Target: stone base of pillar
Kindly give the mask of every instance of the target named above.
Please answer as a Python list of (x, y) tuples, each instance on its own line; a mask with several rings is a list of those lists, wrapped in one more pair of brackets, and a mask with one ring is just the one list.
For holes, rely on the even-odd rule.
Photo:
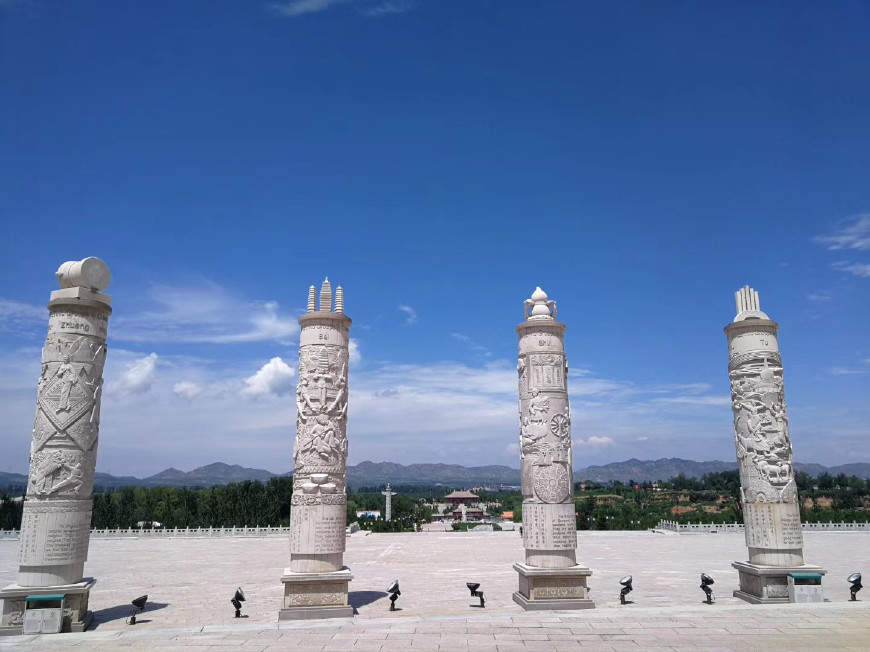
[(788, 573), (815, 573), (825, 576), (826, 570), (820, 567), (811, 565), (791, 566), (767, 566), (752, 564), (748, 562), (733, 562), (731, 566), (739, 572), (740, 589), (733, 592), (733, 596), (754, 604), (789, 603), (788, 588)]
[(588, 598), (587, 578), (593, 573), (590, 569), (579, 565), (565, 568), (543, 568), (517, 563), (512, 566), (519, 573), (519, 590), (513, 594), (513, 600), (525, 610), (569, 610), (590, 609), (595, 607), (594, 601)]
[(45, 587), (32, 587), (20, 586), (16, 584), (10, 585), (0, 590), (0, 597), (3, 601), (3, 609), (0, 618), (0, 636), (7, 635), (22, 635), (26, 597), (36, 595), (65, 594), (62, 632), (83, 632), (89, 627), (93, 619), (93, 614), (88, 609), (89, 592), (97, 581), (91, 578), (86, 578), (81, 582), (70, 585), (61, 585)]
[(296, 620), (334, 618), (348, 618), (353, 616), (353, 607), (348, 604), (348, 586), (353, 577), (349, 568), (345, 566), (339, 571), (319, 573), (297, 573), (286, 569), (281, 579), (284, 585), (284, 608), (279, 611), (279, 620)]

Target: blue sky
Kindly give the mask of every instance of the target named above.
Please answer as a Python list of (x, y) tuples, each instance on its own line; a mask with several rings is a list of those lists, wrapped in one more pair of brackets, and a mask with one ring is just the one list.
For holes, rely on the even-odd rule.
[(283, 472), (291, 468), (298, 319), (309, 287), (327, 276), (344, 288), (356, 348), (350, 374), (350, 460), (518, 465), (514, 329), (524, 301), (539, 284), (557, 301), (567, 332), (576, 467), (630, 458), (734, 459), (724, 327), (734, 316), (733, 292), (748, 283), (760, 292), (762, 308), (779, 323), (795, 459), (830, 464), (870, 460), (870, 160), (869, 5), (859, 2), (598, 2), (439, 0), (164, 1), (0, 0), (0, 213), (4, 236), (0, 242), (0, 470), (25, 472), (48, 298), (60, 262), (95, 255), (110, 264), (114, 299), (98, 470), (139, 475), (221, 461)]

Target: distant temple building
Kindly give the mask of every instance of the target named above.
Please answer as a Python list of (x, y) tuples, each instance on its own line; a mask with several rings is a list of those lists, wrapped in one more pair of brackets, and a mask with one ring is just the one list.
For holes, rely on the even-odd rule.
[(461, 490), (463, 491), (454, 491), (445, 497), (445, 501), (448, 505), (457, 506), (464, 504), (468, 506), (478, 503), (480, 497), (469, 491)]
[(452, 514), (454, 521), (462, 521), (464, 511), (466, 521), (482, 521), (485, 515), (484, 511), (479, 505), (479, 496), (469, 491), (462, 490), (460, 491), (455, 491), (445, 497), (446, 504), (453, 507)]

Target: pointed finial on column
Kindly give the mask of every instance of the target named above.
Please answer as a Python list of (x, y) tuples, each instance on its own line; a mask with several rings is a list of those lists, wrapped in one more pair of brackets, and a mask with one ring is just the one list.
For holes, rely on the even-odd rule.
[(535, 290), (530, 299), (525, 300), (524, 305), (524, 315), (527, 320), (551, 320), (555, 318), (556, 314), (556, 305), (555, 301), (549, 300), (547, 295), (539, 286)]
[(320, 289), (320, 298), (319, 307), (320, 311), (332, 312), (332, 294), (331, 285), (326, 277)]
[(767, 315), (760, 310), (759, 293), (747, 285), (742, 288), (735, 293), (735, 298), (737, 313), (734, 321), (742, 321), (748, 319), (770, 319)]
[(337, 286), (335, 294), (335, 313), (343, 313), (344, 309), (343, 302), (343, 290), (342, 286)]
[(311, 285), (308, 293), (307, 312), (316, 312), (316, 289), (314, 285)]

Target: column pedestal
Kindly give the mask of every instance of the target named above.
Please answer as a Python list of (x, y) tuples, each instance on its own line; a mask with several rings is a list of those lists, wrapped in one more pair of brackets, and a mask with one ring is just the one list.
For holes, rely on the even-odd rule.
[(513, 600), (525, 610), (574, 610), (595, 608), (594, 601), (588, 598), (587, 578), (593, 573), (589, 568), (578, 565), (564, 568), (547, 568), (533, 567), (518, 562), (512, 566), (519, 573), (519, 590), (513, 594)]
[(785, 603), (789, 602), (787, 577), (789, 573), (815, 573), (825, 576), (826, 570), (820, 567), (811, 565), (789, 566), (771, 566), (752, 564), (748, 562), (733, 562), (732, 567), (738, 570), (740, 589), (733, 592), (733, 596), (754, 604), (766, 604)]
[(353, 617), (353, 607), (348, 604), (348, 586), (353, 577), (347, 566), (338, 571), (315, 573), (298, 573), (286, 568), (281, 580), (284, 585), (284, 608), (279, 611), (279, 620), (294, 620)]
[(93, 619), (93, 613), (88, 610), (89, 592), (97, 581), (91, 578), (86, 578), (81, 582), (68, 585), (61, 585), (45, 587), (27, 587), (16, 584), (10, 585), (0, 590), (0, 597), (3, 601), (3, 610), (0, 616), (0, 635), (22, 635), (26, 597), (36, 595), (65, 594), (62, 632), (83, 632), (89, 627)]

